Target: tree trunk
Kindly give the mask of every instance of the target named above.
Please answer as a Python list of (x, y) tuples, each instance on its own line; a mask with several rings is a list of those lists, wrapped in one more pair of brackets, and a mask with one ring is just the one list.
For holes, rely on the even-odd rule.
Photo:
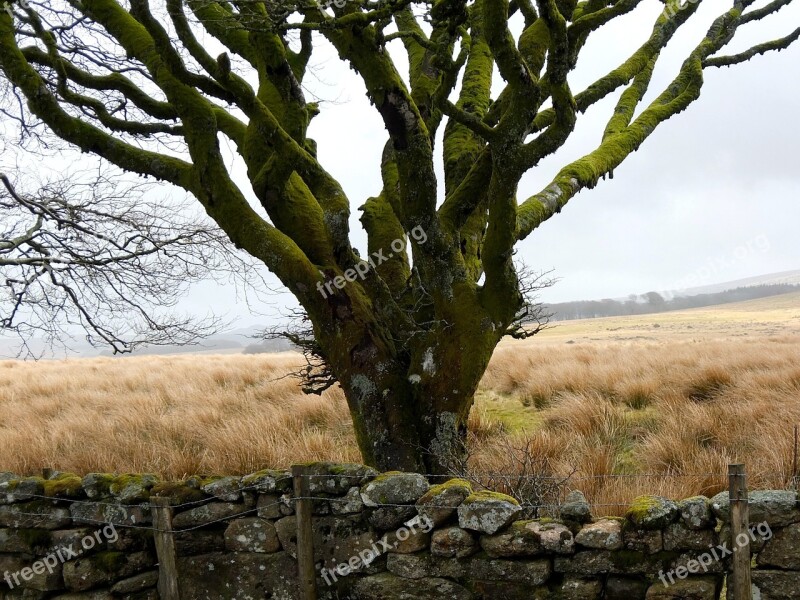
[[(451, 319), (445, 334), (437, 330), (411, 335), (396, 345), (383, 340), (398, 338), (398, 332), (375, 322), (359, 325), (350, 320), (343, 329), (351, 332), (347, 335), (331, 327), (319, 337), (328, 363), (344, 391), (353, 420), (356, 437), (364, 462), (382, 470), (416, 471), (434, 475), (451, 474), (454, 465), (461, 464), (464, 458), (468, 419), (476, 390), (494, 349), (502, 336), (485, 318), (476, 323), (473, 312), (465, 311), (466, 319)], [(352, 335), (354, 326), (361, 335)]]

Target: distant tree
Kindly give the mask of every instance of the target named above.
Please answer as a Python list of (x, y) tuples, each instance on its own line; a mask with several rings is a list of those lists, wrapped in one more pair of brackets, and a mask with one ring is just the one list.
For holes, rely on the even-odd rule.
[[(0, 14), (0, 64), (8, 100), (4, 109), (30, 135), (42, 135), (40, 124), (82, 151), (94, 153), (125, 170), (173, 184), (193, 195), (234, 244), (264, 263), (298, 299), (308, 317), (321, 367), (340, 383), (348, 400), (363, 460), (378, 467), (447, 473), (443, 459), (461, 446), (474, 394), (496, 345), (508, 333), (520, 334), (519, 323), (525, 304), (513, 258), (515, 245), (563, 208), (578, 192), (595, 187), (665, 122), (699, 99), (705, 69), (740, 64), (765, 51), (785, 49), (800, 36), (800, 30), (737, 54), (719, 55), (743, 27), (778, 12), (789, 1), (776, 0), (752, 9), (753, 0), (734, 0), (686, 57), (675, 78), (647, 105), (642, 105), (662, 50), (695, 14), (700, 3), (670, 1), (649, 32), (629, 30), (644, 41), (626, 60), (582, 91), (571, 90), (569, 79), (590, 37), (603, 26), (634, 10), (642, 0), (351, 0), (324, 6), (311, 0), (160, 0), (45, 0), (15, 4)], [(307, 127), (320, 106), (305, 99), (304, 84), (309, 62), (322, 37), (359, 76), (388, 133), (381, 166), (383, 189), (361, 205), (370, 263), (359, 257), (350, 243), (349, 221), (352, 201), (319, 160)], [(522, 176), (566, 143), (581, 113), (616, 93), (618, 98), (596, 149), (563, 167), (545, 189), (518, 203), (517, 186)], [(248, 171), (247, 190), (236, 182), (220, 149), (220, 139), (230, 140)], [(445, 165), (443, 181), (436, 181), (436, 139)], [(498, 95), (491, 94), (495, 68), (506, 83)], [(513, 36), (508, 20), (516, 14), (523, 31)], [(252, 193), (269, 218), (263, 218), (247, 200)], [(408, 78), (398, 73), (398, 57), (409, 65)]]
[(655, 292), (648, 292), (645, 294), (645, 298), (648, 304), (653, 308), (657, 308), (663, 305), (665, 301), (663, 297), (659, 293)]

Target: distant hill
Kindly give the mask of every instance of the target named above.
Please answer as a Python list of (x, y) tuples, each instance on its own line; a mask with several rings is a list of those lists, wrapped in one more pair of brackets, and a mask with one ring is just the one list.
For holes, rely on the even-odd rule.
[(800, 270), (793, 270), (757, 276), (736, 280), (679, 290), (668, 290), (670, 296), (692, 296), (704, 294), (711, 294), (741, 288), (759, 286), (766, 286), (786, 284), (793, 285), (800, 285)]
[(606, 299), (594, 301), (578, 301), (545, 305), (545, 312), (551, 315), (551, 321), (559, 321), (650, 314), (721, 305), (787, 294), (800, 291), (800, 283), (773, 283), (763, 284), (753, 283), (749, 285), (725, 289), (723, 284), (708, 287), (724, 287), (721, 291), (683, 295), (666, 298), (655, 291), (640, 295), (633, 295), (626, 300)]
[[(800, 270), (793, 270), (671, 292), (635, 294), (623, 299), (586, 300), (545, 305), (545, 310), (553, 315), (553, 321), (648, 314), (727, 304), (768, 297), (800, 291)], [(210, 336), (197, 345), (142, 347), (132, 355), (202, 354), (275, 353), (295, 350), (287, 340), (262, 340), (258, 334), (268, 328), (264, 325), (237, 329)], [(32, 354), (58, 358), (71, 357), (112, 356), (110, 351), (93, 347), (79, 340), (71, 343), (69, 349), (47, 352), (42, 340), (34, 339), (28, 342)], [(0, 336), (0, 358), (15, 356), (19, 346), (19, 339)]]

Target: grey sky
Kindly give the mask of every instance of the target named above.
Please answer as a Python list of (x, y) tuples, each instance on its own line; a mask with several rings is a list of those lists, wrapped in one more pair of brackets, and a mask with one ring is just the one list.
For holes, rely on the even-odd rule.
[[(542, 294), (545, 301), (624, 296), (632, 292), (671, 289), (697, 274), (700, 285), (800, 267), (800, 119), (796, 116), (800, 107), (800, 44), (785, 51), (758, 57), (743, 65), (707, 71), (702, 97), (685, 112), (667, 122), (607, 180), (575, 197), (561, 212), (519, 245), (519, 256), (535, 269), (552, 269), (561, 282)], [(379, 159), (386, 135), (376, 110), (368, 104), (358, 77), (334, 56), (322, 63), (312, 91), (324, 99), (322, 113), (311, 125), (323, 163), (342, 181), (355, 207), (380, 190)], [(622, 62), (645, 40), (663, 4), (647, 0), (640, 9), (592, 37), (570, 82), (575, 93)], [(563, 149), (524, 177), (518, 194), (521, 200), (545, 187), (563, 165), (595, 148), (617, 98), (616, 94), (581, 116), (576, 132)], [(678, 35), (661, 59), (645, 103), (649, 103), (674, 76), (682, 60), (704, 34), (711, 20), (730, 5), (726, 0), (705, 0), (690, 26)], [(790, 6), (767, 22), (753, 25), (725, 53), (733, 53), (757, 43), (786, 35), (800, 23), (800, 6)], [(352, 228), (359, 228), (355, 210)], [(701, 280), (711, 270), (709, 281)], [(363, 249), (363, 238), (355, 236)]]
[[(685, 112), (666, 123), (616, 171), (614, 178), (576, 196), (562, 212), (540, 228), (519, 246), (519, 256), (534, 269), (553, 270), (560, 283), (542, 294), (545, 301), (617, 297), (633, 292), (670, 289), (711, 263), (718, 266), (702, 284), (800, 268), (800, 168), (800, 120), (797, 116), (800, 105), (800, 43), (786, 51), (760, 56), (741, 66), (707, 71), (702, 97)], [(316, 76), (306, 82), (308, 98), (319, 97), (323, 111), (312, 123), (311, 134), (318, 142), (321, 161), (342, 183), (353, 204), (352, 228), (356, 247), (366, 250), (356, 208), (380, 190), (379, 160), (387, 136), (377, 111), (369, 105), (359, 79), (323, 41), (316, 55)], [(640, 8), (590, 39), (570, 83), (574, 93), (621, 63), (647, 38), (655, 18), (665, 6), (656, 0), (646, 0)], [(617, 98), (616, 94), (580, 117), (577, 131), (563, 149), (524, 177), (519, 190), (520, 201), (544, 188), (563, 165), (595, 148)], [(696, 16), (671, 44), (658, 66), (645, 105), (651, 101), (675, 75), (683, 59), (704, 34), (712, 18), (730, 6), (729, 0), (704, 0)], [(185, 309), (202, 314), (227, 306), (243, 325), (266, 320), (264, 316), (252, 316), (228, 287), (207, 284), (184, 303)], [(756, 43), (787, 35), (800, 24), (800, 4), (786, 8), (766, 22), (747, 25), (745, 34), (725, 53), (734, 53)], [(264, 313), (273, 317), (291, 299), (285, 294), (274, 297)]]

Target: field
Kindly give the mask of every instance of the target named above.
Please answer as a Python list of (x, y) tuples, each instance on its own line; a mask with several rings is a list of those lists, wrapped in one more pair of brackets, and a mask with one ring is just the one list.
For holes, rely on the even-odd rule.
[[(580, 489), (609, 515), (639, 493), (659, 493), (675, 498), (725, 489), (727, 463), (746, 462), (751, 488), (785, 487), (791, 483), (794, 454), (794, 425), (800, 422), (800, 293), (743, 303), (664, 314), (567, 322), (524, 342), (505, 342), (499, 347), (482, 382), (471, 419), (473, 470), (477, 473), (512, 472), (519, 468), (513, 448), (527, 447), (542, 475), (570, 478), (566, 487)], [(359, 461), (344, 398), (335, 388), (321, 397), (300, 394), (295, 380), (284, 375), (302, 360), (294, 354), (271, 355), (177, 356), (84, 359), (35, 363), (0, 361), (0, 469), (31, 475), (45, 467), (80, 473), (97, 471), (154, 472), (171, 479), (197, 473), (242, 473), (309, 460)]]

